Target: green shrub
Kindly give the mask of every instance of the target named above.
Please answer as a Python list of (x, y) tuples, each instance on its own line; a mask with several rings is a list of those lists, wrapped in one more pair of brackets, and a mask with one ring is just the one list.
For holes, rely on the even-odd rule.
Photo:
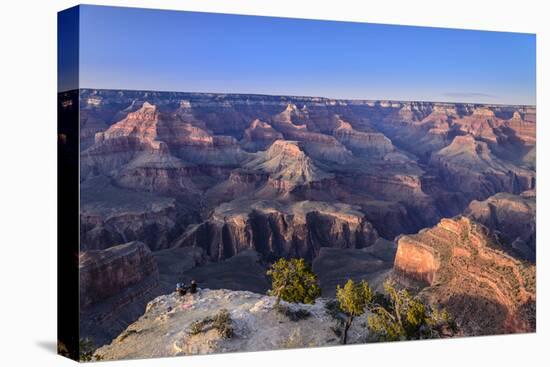
[(233, 335), (232, 321), (228, 311), (226, 309), (222, 309), (219, 313), (214, 316), (213, 319), (212, 326), (217, 329), (221, 336), (227, 339), (232, 337)]
[(381, 340), (389, 341), (434, 338), (449, 334), (456, 332), (456, 325), (449, 314), (445, 309), (441, 310), (433, 310), (427, 305), (417, 298), (412, 296), (406, 289), (398, 290), (392, 281), (385, 281), (384, 286), (386, 294), (384, 304), (373, 303), (368, 307), (372, 314), (368, 318), (368, 325), (370, 330)]
[(189, 329), (189, 334), (194, 335), (196, 335), (204, 331), (205, 327), (210, 323), (212, 322), (212, 318), (205, 318), (202, 320), (200, 320), (192, 322)]
[(317, 297), (321, 295), (321, 290), (318, 285), (317, 277), (307, 265), (303, 259), (294, 259), (288, 260), (281, 258), (271, 266), (267, 273), (272, 281), (272, 288), (267, 294), (277, 297), (276, 304), (278, 305), (281, 299), (288, 302), (299, 303), (313, 303)]
[(368, 306), (370, 305), (374, 296), (373, 292), (367, 282), (363, 281), (356, 283), (351, 279), (349, 279), (344, 287), (337, 286), (336, 297), (338, 301), (339, 307), (347, 316), (347, 318), (344, 324), (342, 340), (343, 345), (347, 343), (347, 333), (352, 324), (354, 318), (363, 314)]
[(226, 309), (222, 309), (220, 312), (211, 317), (206, 317), (201, 320), (199, 320), (192, 322), (189, 328), (188, 333), (191, 335), (197, 335), (210, 329), (216, 329), (222, 338), (230, 338), (233, 336), (233, 332), (232, 321), (229, 313)]

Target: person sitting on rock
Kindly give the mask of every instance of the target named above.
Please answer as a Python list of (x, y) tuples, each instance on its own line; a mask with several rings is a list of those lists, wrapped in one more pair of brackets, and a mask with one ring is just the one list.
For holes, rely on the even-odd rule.
[(184, 296), (186, 293), (186, 288), (184, 284), (182, 283), (177, 283), (176, 287), (176, 291), (179, 296)]
[(197, 285), (195, 280), (192, 280), (191, 282), (190, 289), (190, 293), (192, 293), (193, 294), (197, 292)]

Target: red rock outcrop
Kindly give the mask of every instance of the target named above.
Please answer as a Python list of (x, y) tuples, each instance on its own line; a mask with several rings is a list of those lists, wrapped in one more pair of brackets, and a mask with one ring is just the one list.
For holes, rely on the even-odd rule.
[[(333, 136), (317, 132), (308, 131), (307, 122), (309, 116), (306, 112), (298, 110), (295, 105), (289, 104), (285, 110), (273, 118), (273, 126), (280, 131), (286, 139), (298, 141), (302, 142), (304, 150), (315, 159), (342, 163), (349, 162), (352, 157), (352, 153)], [(303, 124), (295, 124), (294, 121), (299, 121)]]
[(504, 124), (503, 120), (497, 118), (492, 110), (484, 107), (474, 109), (472, 114), (455, 120), (454, 123), (458, 128), (461, 131), (486, 142), (497, 143), (497, 136), (494, 129), (498, 128)]
[(255, 119), (251, 124), (250, 127), (245, 130), (243, 138), (240, 142), (241, 146), (245, 149), (249, 151), (253, 151), (264, 150), (268, 148), (274, 141), (278, 140), (283, 139), (283, 135), (279, 132), (275, 130), (272, 126), (265, 122), (260, 121), (259, 119)]
[(398, 241), (398, 247), (395, 260), (394, 269), (396, 274), (405, 282), (411, 279), (418, 282), (423, 285), (431, 285), (434, 281), (436, 273), (440, 266), (438, 257), (433, 248), (423, 245), (422, 242), (411, 240), (409, 236), (403, 236)]
[(143, 152), (153, 153), (160, 151), (167, 151), (167, 147), (163, 142), (156, 140), (157, 136), (157, 125), (159, 121), (159, 114), (157, 108), (149, 103), (145, 102), (139, 110), (129, 113), (126, 118), (116, 123), (104, 132), (100, 132), (95, 135), (95, 143), (81, 154), (81, 176), (85, 178), (91, 175), (104, 174), (110, 174), (119, 169)]
[(97, 135), (96, 140), (100, 141), (102, 140), (115, 139), (119, 137), (132, 137), (142, 141), (155, 141), (158, 135), (157, 130), (157, 126), (159, 122), (159, 111), (155, 106), (147, 102), (144, 102), (142, 107), (137, 111), (129, 113), (126, 118), (116, 123), (103, 133)]
[(289, 103), (283, 111), (277, 114), (273, 117), (273, 121), (277, 128), (284, 131), (297, 129), (302, 130), (307, 130), (306, 122), (309, 117), (307, 111), (299, 110), (295, 104)]
[[(123, 186), (128, 180), (130, 189), (134, 187), (131, 177), (141, 178), (145, 181), (151, 180), (176, 182), (180, 189), (185, 189), (190, 185), (186, 183), (185, 170), (180, 169), (186, 164), (224, 166), (235, 166), (247, 158), (247, 154), (241, 150), (236, 139), (230, 136), (215, 136), (200, 127), (194, 126), (181, 118), (185, 118), (189, 121), (196, 121), (180, 111), (173, 113), (160, 112), (155, 105), (145, 102), (138, 111), (128, 113), (126, 117), (103, 132), (96, 134), (95, 144), (82, 153), (82, 176), (86, 177), (97, 173), (111, 175), (124, 168), (126, 171), (123, 176), (131, 178), (119, 180)], [(160, 184), (161, 189), (167, 185)], [(179, 158), (184, 162), (178, 162)]]
[(264, 152), (258, 152), (255, 158), (243, 166), (247, 170), (263, 172), (269, 174), (268, 185), (281, 192), (289, 192), (297, 186), (316, 181), (333, 178), (333, 175), (327, 173), (317, 166), (313, 161), (302, 149), (299, 143), (295, 141), (277, 140)]
[(536, 125), (534, 120), (530, 122), (527, 118), (523, 119), (521, 114), (517, 111), (515, 111), (511, 119), (510, 119), (505, 122), (505, 126), (509, 128), (514, 131), (516, 137), (520, 139), (524, 144), (530, 146), (534, 146), (536, 142)]
[(487, 228), (465, 217), (457, 217), (452, 219), (443, 219), (437, 226), (421, 231), (417, 234), (404, 236), (398, 240), (398, 248), (394, 264), (394, 274), (403, 284), (421, 287), (419, 295), (432, 304), (446, 307), (455, 318), (461, 330), (467, 335), (491, 334), (534, 331), (535, 303), (535, 267), (509, 256)]

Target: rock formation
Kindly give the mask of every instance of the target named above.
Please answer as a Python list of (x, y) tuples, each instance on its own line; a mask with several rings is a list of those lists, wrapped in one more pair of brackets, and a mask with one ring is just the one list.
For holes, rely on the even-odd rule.
[(534, 121), (530, 121), (523, 118), (519, 111), (515, 111), (511, 119), (510, 119), (505, 122), (505, 126), (509, 128), (513, 131), (515, 136), (519, 139), (525, 144), (530, 146), (534, 146), (536, 142), (536, 125)]
[(235, 201), (218, 206), (207, 221), (190, 227), (177, 242), (178, 246), (193, 246), (203, 248), (210, 259), (216, 261), (226, 259), (246, 250), (255, 250), (266, 259), (275, 259), (281, 257), (301, 257), (311, 260), (318, 255), (321, 247), (348, 248), (364, 248), (374, 243), (378, 236), (371, 224), (364, 219), (364, 215), (349, 205), (307, 201), (284, 205), (275, 202), (263, 201)]
[(474, 109), (471, 115), (465, 116), (454, 121), (459, 130), (482, 141), (494, 143), (497, 143), (497, 136), (495, 133), (495, 129), (500, 127), (503, 123), (503, 121), (497, 118), (492, 110), (486, 107), (480, 107)]
[(259, 119), (255, 119), (251, 124), (250, 127), (245, 130), (243, 139), (241, 140), (241, 144), (244, 149), (250, 151), (266, 150), (274, 141), (284, 139), (283, 135), (279, 132), (275, 130), (272, 126), (265, 122), (260, 121)]
[(454, 189), (470, 194), (477, 199), (486, 197), (502, 191), (518, 194), (523, 191), (534, 189), (535, 173), (516, 166), (511, 163), (505, 162), (494, 156), (486, 143), (476, 140), (472, 135), (456, 136), (451, 144), (432, 155), (430, 164), (438, 170), (440, 179)]
[(152, 275), (154, 278), (158, 277), (158, 271), (150, 251), (144, 243), (140, 242), (130, 242), (126, 244), (114, 246), (104, 250), (93, 250), (81, 252), (79, 257), (80, 291), (80, 299), (81, 307), (84, 308), (118, 294), (123, 290), (142, 281)]
[(455, 318), (461, 330), (467, 335), (488, 335), (492, 334), (535, 331), (535, 268), (507, 254), (487, 228), (465, 217), (457, 217), (453, 219), (443, 219), (437, 226), (422, 231), (415, 235), (404, 236), (399, 239), (394, 268), (394, 274), (403, 284), (419, 286), (420, 296), (433, 304), (446, 307)]
[(343, 120), (337, 115), (335, 115), (338, 126), (333, 133), (337, 140), (339, 141), (352, 151), (360, 155), (364, 154), (370, 157), (382, 157), (395, 150), (390, 140), (381, 133), (369, 132), (363, 132), (355, 130), (351, 125), (351, 124)]
[(332, 178), (333, 176), (325, 172), (315, 164), (311, 158), (306, 155), (297, 142), (293, 141), (277, 140), (271, 145), (267, 151), (258, 153), (258, 156), (243, 166), (248, 170), (264, 172), (269, 175), (269, 184), (275, 188), (284, 191), (290, 191), (295, 187), (309, 182), (320, 181), (324, 179)]
[[(289, 104), (285, 110), (273, 118), (274, 127), (280, 130), (286, 140), (294, 140), (302, 142), (304, 148), (307, 153), (316, 159), (333, 162), (348, 162), (352, 157), (352, 153), (343, 146), (337, 139), (332, 136), (308, 130), (307, 123), (309, 117), (308, 112), (298, 111), (295, 105)], [(298, 121), (302, 124), (295, 124), (294, 121)]]
[(156, 150), (158, 151), (145, 152), (137, 156), (120, 170), (114, 177), (115, 182), (119, 186), (135, 190), (173, 194), (196, 194), (198, 190), (192, 179), (193, 165), (187, 164), (181, 160), (169, 154), (164, 150)]
[(493, 232), (498, 234), (499, 240), (515, 257), (522, 258), (530, 261), (535, 262), (536, 258), (536, 225), (535, 221), (536, 215), (536, 203), (535, 196), (528, 192), (526, 192), (521, 195), (516, 195), (505, 193), (499, 193), (483, 201), (472, 201), (465, 212), (467, 216), (491, 229)]
[[(312, 305), (294, 305), (283, 303), (294, 310), (299, 308), (310, 313), (309, 317), (293, 322), (286, 316), (281, 314), (274, 308), (275, 298), (245, 291), (215, 290), (203, 289), (194, 295), (187, 295), (182, 298), (173, 293), (156, 298), (148, 304), (145, 314), (131, 325), (110, 344), (98, 349), (96, 353), (106, 360), (149, 357), (160, 357), (231, 352), (254, 351), (336, 345), (341, 342), (332, 329), (335, 321), (327, 312), (325, 306), (327, 300), (319, 299)], [(215, 328), (211, 328), (194, 335), (190, 331), (192, 323), (217, 314), (223, 309), (228, 309), (234, 336), (224, 339)], [(364, 342), (368, 332), (362, 325), (366, 322), (366, 315), (356, 318), (348, 334), (349, 344)]]
[(92, 337), (95, 343), (101, 344), (120, 333), (125, 327), (143, 312), (146, 302), (156, 295), (158, 291), (159, 274), (156, 263), (147, 246), (140, 242), (132, 242), (112, 247), (105, 250), (93, 250), (81, 252), (79, 256), (80, 315), (80, 328), (82, 337)]
[(174, 199), (158, 196), (152, 193), (140, 193), (123, 190), (113, 186), (106, 180), (101, 178), (86, 181), (81, 187), (81, 204), (80, 215), (81, 251), (95, 249), (103, 249), (121, 243), (138, 240), (144, 242), (153, 250), (165, 248), (170, 245), (174, 232), (178, 230), (178, 226), (176, 222), (176, 205)]
[[(160, 112), (157, 106), (144, 102), (140, 109), (130, 113), (122, 120), (109, 127), (106, 131), (97, 133), (95, 139), (95, 144), (83, 152), (81, 157), (82, 165), (80, 174), (84, 177), (96, 174), (117, 175), (119, 170), (125, 170), (124, 177), (120, 182), (123, 186), (128, 181), (130, 189), (145, 183), (145, 188), (150, 187), (147, 181), (156, 180), (174, 183), (182, 189), (187, 188), (189, 178), (186, 170), (180, 168), (193, 165), (211, 165), (216, 167), (235, 166), (247, 158), (247, 154), (241, 150), (236, 139), (230, 136), (216, 136), (203, 129), (183, 120), (181, 113)], [(139, 181), (143, 179), (146, 182), (135, 182), (132, 177)], [(160, 184), (162, 190), (167, 184)]]
[(81, 151), (86, 149), (90, 147), (95, 141), (95, 135), (107, 129), (108, 125), (105, 120), (104, 120), (89, 110), (84, 109), (80, 111), (80, 146)]

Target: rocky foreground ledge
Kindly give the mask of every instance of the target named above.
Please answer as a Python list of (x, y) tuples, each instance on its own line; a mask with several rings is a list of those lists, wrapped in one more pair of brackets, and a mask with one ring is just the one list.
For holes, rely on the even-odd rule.
[[(144, 314), (108, 345), (99, 348), (95, 353), (105, 360), (158, 357), (204, 354), (225, 352), (252, 351), (336, 345), (340, 344), (340, 339), (333, 330), (337, 323), (326, 307), (329, 299), (317, 299), (313, 305), (280, 303), (290, 312), (283, 313), (275, 308), (275, 298), (246, 291), (215, 290), (203, 289), (192, 295), (179, 296), (174, 293), (158, 297), (149, 303)], [(226, 337), (216, 328), (207, 326), (199, 333), (193, 332), (193, 324), (205, 319), (214, 317), (224, 309), (228, 311), (230, 318), (229, 324), (232, 330), (232, 337)], [(348, 343), (362, 343), (366, 341), (368, 330), (366, 326), (367, 314), (355, 319), (348, 335)], [(294, 318), (291, 314), (303, 314)]]

